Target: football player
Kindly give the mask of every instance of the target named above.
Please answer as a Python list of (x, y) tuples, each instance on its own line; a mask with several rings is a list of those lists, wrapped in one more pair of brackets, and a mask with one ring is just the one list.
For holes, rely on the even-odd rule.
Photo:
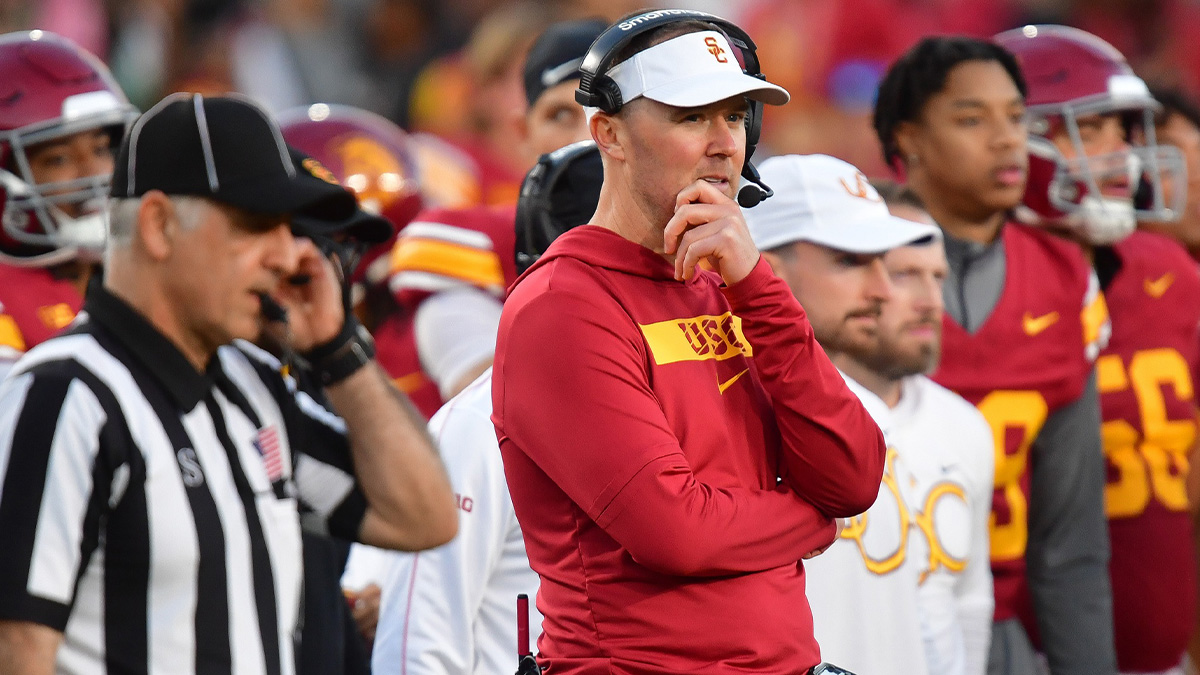
[(137, 113), (100, 60), (63, 37), (36, 30), (0, 35), (0, 72), (4, 73), (0, 91), (0, 363), (0, 378), (22, 353), (69, 324), (82, 304), (82, 295), (105, 242), (104, 206), (114, 162), (114, 152)]
[(888, 163), (904, 175), (944, 233), (949, 269), (944, 289), (943, 358), (932, 379), (974, 403), (990, 424), (996, 449), (990, 537), (995, 603), (989, 673), (1037, 673), (1040, 665), (1019, 617), (1032, 603), (1052, 675), (1111, 675), (1115, 672), (1107, 532), (1103, 508), (1104, 474), (1097, 393), (1092, 364), (1106, 317), (1092, 269), (1078, 246), (1044, 231), (1010, 221), (1010, 211), (1022, 202), (1028, 165), (1025, 80), (1013, 55), (993, 43), (960, 37), (925, 38), (891, 66), (880, 87), (873, 121)]
[[(1116, 656), (1120, 672), (1183, 675), (1182, 659), (1195, 623), (1196, 575), (1187, 487), (1189, 458), (1195, 448), (1197, 410), (1193, 379), (1200, 346), (1200, 272), (1183, 247), (1169, 237), (1136, 228), (1138, 220), (1169, 221), (1177, 217), (1184, 202), (1184, 163), (1177, 148), (1155, 145), (1155, 114), (1161, 107), (1115, 48), (1087, 32), (1063, 26), (1043, 25), (1011, 30), (994, 39), (1016, 55), (1028, 82), (1027, 109), (1030, 120), (1031, 169), (1021, 216), (1079, 242), (1092, 258), (1112, 320), (1112, 337), (1096, 363), (1108, 481), (1104, 490), (1111, 549), (1110, 564)], [(1180, 187), (1166, 194), (1166, 183)]]
[(1200, 105), (1189, 95), (1178, 89), (1161, 89), (1151, 88), (1151, 94), (1162, 105), (1162, 110), (1156, 117), (1156, 137), (1161, 144), (1175, 146), (1182, 154), (1186, 171), (1186, 183), (1178, 186), (1169, 181), (1163, 186), (1168, 193), (1168, 202), (1174, 202), (1174, 189), (1185, 192), (1184, 204), (1177, 221), (1160, 223), (1151, 221), (1140, 221), (1139, 226), (1174, 238), (1187, 249), (1194, 259), (1200, 260)]
[[(513, 264), (513, 209), (482, 206), (464, 209), (437, 209), (424, 212), (402, 232), (391, 255), (389, 288), (412, 317), (411, 329), (403, 341), (416, 351), (421, 368), (411, 373), (412, 382), (400, 384), (402, 388), (423, 391), (414, 401), (428, 417), (491, 365), (504, 290), (517, 278)], [(592, 42), (606, 27), (602, 21), (584, 20), (555, 23), (534, 42), (524, 65), (524, 80), (528, 105), (519, 146), (536, 157), (589, 137), (582, 107), (572, 99), (579, 76), (578, 67)]]

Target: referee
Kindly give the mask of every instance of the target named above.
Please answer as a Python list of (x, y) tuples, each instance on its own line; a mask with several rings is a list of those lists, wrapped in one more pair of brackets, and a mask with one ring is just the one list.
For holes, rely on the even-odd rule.
[[(452, 493), (436, 451), (411, 407), (393, 388), (372, 358), (373, 346), (344, 312), (334, 269), (309, 240), (292, 238), (286, 214), (303, 214), (333, 222), (351, 215), (354, 199), (341, 188), (294, 169), (274, 122), (262, 110), (240, 98), (169, 97), (138, 119), (123, 147), (114, 177), (105, 285), (92, 291), (74, 328), (28, 352), (0, 389), (0, 673), (222, 673), (284, 675), (294, 673), (293, 644), (301, 598), (300, 512), (307, 528), (390, 548), (421, 549), (447, 542), (457, 530)], [(306, 357), (339, 418), (292, 388), (273, 358), (245, 342), (260, 334), (262, 294), (270, 294), (289, 311), (290, 348)]]

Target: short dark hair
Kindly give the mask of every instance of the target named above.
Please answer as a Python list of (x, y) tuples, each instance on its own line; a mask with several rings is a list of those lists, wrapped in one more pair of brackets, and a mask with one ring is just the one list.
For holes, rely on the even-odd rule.
[(901, 154), (895, 140), (896, 128), (903, 122), (916, 121), (930, 98), (943, 90), (950, 71), (962, 63), (973, 61), (996, 62), (1006, 69), (1023, 98), (1027, 95), (1026, 83), (1015, 56), (1002, 47), (989, 41), (959, 36), (926, 37), (891, 65), (880, 85), (873, 117), (873, 126), (882, 145), (884, 160), (890, 167)]
[(1194, 126), (1200, 130), (1200, 107), (1195, 99), (1182, 89), (1175, 87), (1151, 87), (1151, 94), (1162, 106), (1162, 111), (1157, 115), (1156, 124), (1165, 123), (1170, 116), (1177, 115), (1181, 116)]
[(874, 179), (869, 182), (876, 190), (887, 206), (904, 205), (923, 211), (928, 211), (923, 200), (908, 186), (889, 179)]

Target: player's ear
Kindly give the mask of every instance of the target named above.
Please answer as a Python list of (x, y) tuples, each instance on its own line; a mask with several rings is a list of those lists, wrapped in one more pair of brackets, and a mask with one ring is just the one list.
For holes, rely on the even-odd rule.
[(917, 148), (919, 144), (919, 130), (916, 124), (910, 121), (904, 121), (897, 124), (894, 130), (894, 139), (902, 161), (903, 163), (908, 164), (910, 160), (909, 158), (917, 155)]
[(142, 197), (138, 210), (135, 232), (136, 243), (152, 260), (163, 260), (169, 256), (179, 228), (178, 218), (173, 203), (167, 195), (157, 190), (151, 190)]
[(624, 120), (619, 117), (600, 112), (596, 112), (589, 121), (589, 128), (592, 137), (601, 152), (615, 159), (625, 160), (625, 135)]

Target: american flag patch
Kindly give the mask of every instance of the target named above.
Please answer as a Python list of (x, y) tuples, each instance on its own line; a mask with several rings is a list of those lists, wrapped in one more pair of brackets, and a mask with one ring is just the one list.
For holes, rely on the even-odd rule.
[(281, 453), (279, 437), (278, 433), (274, 426), (267, 426), (258, 430), (253, 444), (260, 455), (269, 480), (274, 482), (282, 478), (283, 472), (283, 459)]

